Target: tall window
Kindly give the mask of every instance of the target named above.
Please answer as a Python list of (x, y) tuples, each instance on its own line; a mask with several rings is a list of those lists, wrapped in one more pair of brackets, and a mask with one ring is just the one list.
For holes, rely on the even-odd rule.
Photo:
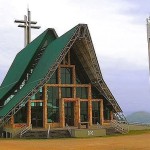
[(104, 105), (104, 119), (106, 120), (110, 120), (111, 119), (110, 114), (110, 109)]
[(81, 101), (80, 104), (80, 114), (81, 122), (87, 122), (88, 120), (88, 102), (86, 101)]
[(72, 68), (61, 68), (61, 83), (64, 84), (72, 84)]
[(97, 101), (93, 101), (92, 104), (92, 122), (93, 124), (97, 124), (97, 122), (100, 123), (100, 102)]
[(47, 95), (48, 95), (47, 110), (48, 111), (47, 114), (48, 121), (49, 123), (54, 122), (59, 122), (59, 102), (58, 91), (58, 87), (49, 87), (48, 90)]
[(14, 123), (26, 123), (27, 121), (27, 105), (28, 104), (24, 105), (23, 106), (14, 116)]

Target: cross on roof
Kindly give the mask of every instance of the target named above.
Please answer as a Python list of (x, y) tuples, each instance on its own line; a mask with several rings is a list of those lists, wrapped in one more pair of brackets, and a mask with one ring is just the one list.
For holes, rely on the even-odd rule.
[(39, 26), (35, 26), (31, 25), (34, 24), (38, 23), (35, 21), (31, 21), (31, 11), (30, 13), (29, 9), (27, 9), (27, 15), (24, 15), (24, 20), (16, 20), (13, 22), (18, 23), (25, 23), (23, 24), (19, 24), (18, 27), (23, 27), (24, 29), (24, 43), (26, 47), (31, 41), (31, 28), (38, 29), (41, 27)]

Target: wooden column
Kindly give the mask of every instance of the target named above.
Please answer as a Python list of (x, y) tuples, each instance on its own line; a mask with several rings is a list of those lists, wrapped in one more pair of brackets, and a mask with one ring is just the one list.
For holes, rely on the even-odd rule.
[(14, 126), (14, 115), (12, 115), (10, 120), (10, 124), (13, 129)]
[(27, 112), (27, 125), (30, 126), (31, 124), (31, 101), (30, 99), (27, 103), (27, 109), (28, 107)]
[(80, 121), (80, 99), (79, 98), (75, 100), (74, 105), (74, 126), (78, 127), (78, 125)]
[(73, 98), (76, 98), (76, 79), (75, 66), (73, 66), (72, 69), (72, 79), (73, 85), (75, 85), (73, 88)]
[(46, 84), (43, 88), (43, 126), (46, 130), (47, 126), (47, 88)]
[(92, 100), (91, 89), (91, 85), (89, 83), (88, 92), (88, 118), (89, 124), (91, 127), (92, 123)]
[(113, 120), (113, 111), (110, 111), (110, 120)]
[(103, 103), (103, 99), (100, 99), (100, 124), (103, 125), (104, 119), (104, 109), (103, 106), (104, 108)]
[(60, 110), (59, 108), (60, 112), (60, 127), (64, 128), (65, 126), (65, 117), (64, 104), (64, 100), (62, 99), (61, 98), (59, 102)]
[[(60, 122), (60, 127), (64, 127), (65, 122), (64, 124), (64, 118), (62, 117), (65, 117), (61, 115), (64, 115), (64, 102), (62, 102), (61, 95), (61, 86), (58, 87), (59, 101), (59, 116), (60, 120), (59, 118)], [(58, 75), (58, 83), (60, 86), (61, 82), (61, 68), (59, 64), (58, 69), (58, 73), (57, 71)]]
[(77, 127), (80, 121), (81, 123), (80, 112), (80, 98), (78, 98), (76, 103), (77, 105)]

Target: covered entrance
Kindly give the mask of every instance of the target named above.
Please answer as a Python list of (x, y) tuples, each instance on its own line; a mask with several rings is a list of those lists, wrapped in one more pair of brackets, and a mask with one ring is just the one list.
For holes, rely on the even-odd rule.
[(66, 123), (67, 124), (70, 126), (78, 126), (78, 124), (80, 121), (80, 99), (78, 98), (62, 98), (61, 101), (61, 106), (60, 121), (60, 125), (61, 127), (65, 127)]
[(31, 102), (31, 123), (33, 128), (39, 128), (43, 127), (43, 102)]

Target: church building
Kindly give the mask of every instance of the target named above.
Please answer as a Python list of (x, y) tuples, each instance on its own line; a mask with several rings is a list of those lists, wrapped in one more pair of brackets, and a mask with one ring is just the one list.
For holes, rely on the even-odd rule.
[(59, 37), (54, 29), (50, 28), (46, 30), (17, 54), (0, 87), (0, 125), (5, 129), (18, 129), (24, 126), (32, 126), (32, 128), (39, 128), (48, 129), (49, 125), (52, 128), (63, 128), (67, 125), (73, 127), (79, 127), (80, 124), (85, 123), (90, 127), (96, 124), (104, 125), (115, 119), (125, 121), (125, 118), (120, 107), (106, 84), (103, 78), (91, 38), (87, 24), (79, 24)]

